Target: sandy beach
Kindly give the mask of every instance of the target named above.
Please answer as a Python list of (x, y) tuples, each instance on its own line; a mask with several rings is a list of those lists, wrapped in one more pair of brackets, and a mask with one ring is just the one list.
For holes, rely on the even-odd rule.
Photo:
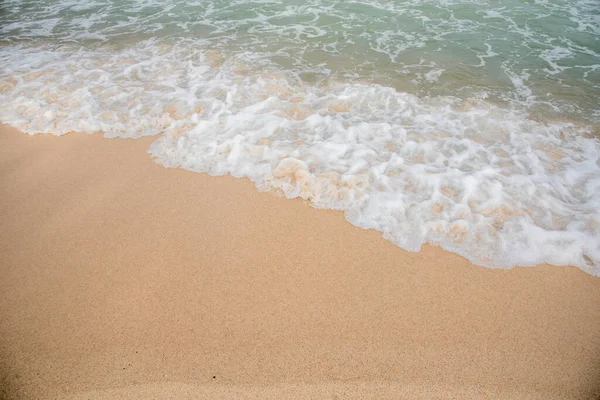
[(467, 399), (500, 398), (539, 399), (598, 399), (600, 395), (600, 279), (572, 267), (544, 266), (498, 270), (482, 268), (437, 247), (428, 246), (418, 253), (407, 252), (382, 238), (380, 233), (353, 227), (340, 212), (313, 209), (301, 202), (258, 192), (249, 180), (213, 176), (157, 166), (146, 152), (153, 138), (129, 140), (82, 134), (29, 136), (4, 126), (0, 130), (0, 396), (5, 399), (322, 398)]

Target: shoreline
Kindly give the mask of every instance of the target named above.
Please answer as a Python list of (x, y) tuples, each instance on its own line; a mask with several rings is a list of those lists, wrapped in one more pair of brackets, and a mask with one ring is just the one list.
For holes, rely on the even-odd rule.
[(496, 397), (596, 399), (600, 392), (600, 279), (573, 267), (540, 266), (491, 269), (472, 265), (464, 258), (432, 245), (417, 253), (408, 252), (383, 239), (380, 232), (353, 227), (340, 212), (309, 208), (299, 200), (289, 200), (258, 191), (249, 180), (165, 168), (152, 161), (146, 151), (154, 137), (135, 139), (106, 139), (96, 134), (41, 135), (29, 136), (0, 124), (1, 223), (0, 244), (2, 279), (0, 293), (0, 398), (161, 398), (161, 393), (186, 398), (202, 395), (221, 397), (309, 397), (324, 394), (345, 397), (473, 398)]

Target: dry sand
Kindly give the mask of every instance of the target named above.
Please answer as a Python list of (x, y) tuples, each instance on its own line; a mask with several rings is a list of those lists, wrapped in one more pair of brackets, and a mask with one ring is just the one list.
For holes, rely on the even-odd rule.
[(0, 136), (0, 396), (11, 399), (182, 398), (483, 398), (594, 399), (600, 397), (600, 280), (575, 268), (546, 266), (495, 270), (475, 266), (458, 256), (429, 245), (419, 253), (409, 253), (382, 239), (379, 233), (350, 226), (341, 213), (313, 209), (301, 203), (258, 192), (249, 181), (164, 168), (153, 163), (146, 151), (152, 140), (103, 139), (100, 135), (28, 136), (2, 126)]

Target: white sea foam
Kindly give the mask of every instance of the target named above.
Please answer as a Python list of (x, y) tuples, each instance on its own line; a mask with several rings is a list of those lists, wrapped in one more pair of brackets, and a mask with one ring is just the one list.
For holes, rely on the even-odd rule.
[(251, 178), (259, 188), (309, 200), (313, 206), (343, 210), (351, 223), (383, 232), (385, 237), (412, 251), (429, 240), (481, 264), (496, 267), (542, 263), (573, 264), (600, 277), (600, 145), (598, 139), (600, 72), (598, 1), (593, 0), (466, 2), (459, 0), (408, 1), (368, 0), (353, 1), (309, 0), (300, 2), (225, 0), (173, 0), (166, 6), (158, 0), (102, 1), (53, 0), (34, 2), (7, 0), (0, 5), (0, 120), (29, 133), (103, 132), (108, 137), (158, 136), (150, 151), (163, 165)]
[(431, 70), (425, 74), (425, 79), (429, 82), (434, 82), (438, 81), (440, 76), (441, 76), (444, 71), (444, 69), (434, 69), (432, 70)]
[[(1, 53), (0, 94), (0, 120), (29, 133), (105, 132), (106, 136), (133, 137), (159, 135), (149, 151), (162, 165), (219, 175), (224, 174), (250, 178), (258, 188), (308, 200), (315, 207), (343, 210), (348, 220), (359, 227), (378, 229), (388, 239), (413, 252), (426, 242), (437, 243), (489, 268), (541, 264), (574, 265), (600, 277), (600, 143), (593, 128), (574, 122), (540, 122), (529, 117), (525, 109), (504, 108), (481, 100), (446, 96), (420, 97), (380, 85), (332, 80), (303, 81), (297, 71), (280, 69), (251, 54), (230, 55), (204, 49), (200, 44), (170, 46), (151, 41), (122, 51), (112, 48), (88, 50), (27, 48)], [(510, 77), (526, 93), (522, 75)]]

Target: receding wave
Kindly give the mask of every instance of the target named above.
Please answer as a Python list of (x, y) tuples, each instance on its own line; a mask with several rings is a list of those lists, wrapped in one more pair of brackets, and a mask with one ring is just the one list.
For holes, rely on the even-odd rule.
[(151, 39), (120, 50), (110, 46), (90, 48), (23, 46), (2, 50), (3, 67), (0, 76), (0, 120), (29, 133), (103, 132), (108, 137), (158, 136), (149, 151), (163, 165), (218, 175), (227, 174), (250, 178), (260, 190), (275, 191), (289, 198), (303, 198), (315, 207), (342, 210), (351, 224), (377, 230), (404, 249), (416, 251), (426, 242), (436, 243), (478, 264), (493, 267), (540, 264), (573, 265), (600, 277), (600, 143), (594, 123), (565, 118), (541, 118), (527, 109), (490, 101), (483, 97), (421, 96), (367, 80), (331, 78), (307, 79), (302, 70), (282, 68), (251, 52), (226, 53), (202, 45), (200, 41), (166, 44)]

